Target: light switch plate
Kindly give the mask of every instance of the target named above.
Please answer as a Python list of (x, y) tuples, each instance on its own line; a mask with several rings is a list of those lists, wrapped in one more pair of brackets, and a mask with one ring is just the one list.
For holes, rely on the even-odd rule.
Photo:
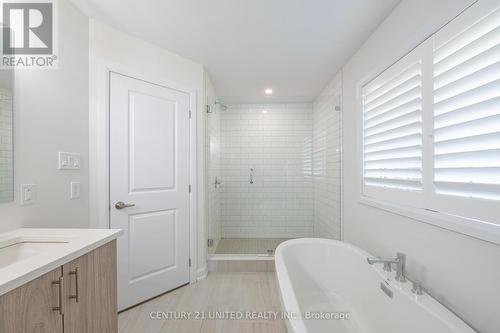
[(32, 184), (21, 184), (21, 192), (20, 190), (21, 198), (21, 205), (27, 205), (34, 204), (36, 200), (36, 185)]
[(81, 182), (76, 182), (76, 181), (70, 183), (70, 198), (73, 199), (79, 199), (81, 196)]
[(79, 170), (81, 167), (81, 155), (78, 153), (63, 152), (59, 152), (58, 155), (58, 168), (61, 170)]

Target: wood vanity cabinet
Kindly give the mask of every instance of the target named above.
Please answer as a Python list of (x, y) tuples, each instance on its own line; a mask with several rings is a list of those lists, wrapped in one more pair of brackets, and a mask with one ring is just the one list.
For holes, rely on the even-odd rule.
[(61, 315), (52, 308), (58, 305), (58, 293), (59, 285), (52, 283), (62, 281), (61, 267), (37, 278), (24, 285), (5, 294), (0, 297), (0, 332), (3, 333), (25, 332), (42, 333), (63, 332), (63, 320)]
[(116, 246), (116, 241), (112, 241), (64, 265), (5, 294), (0, 297), (0, 333), (117, 333)]
[(62, 268), (64, 277), (67, 277), (64, 286), (64, 293), (66, 296), (66, 308), (64, 314), (64, 333), (107, 333), (117, 332), (117, 311), (116, 242), (113, 241), (93, 251), (66, 264)]

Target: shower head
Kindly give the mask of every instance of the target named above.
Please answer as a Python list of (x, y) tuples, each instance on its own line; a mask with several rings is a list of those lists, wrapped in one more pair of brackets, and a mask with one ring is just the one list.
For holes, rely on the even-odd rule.
[(222, 111), (228, 110), (227, 109), (228, 107), (223, 103), (219, 101), (215, 101), (214, 103), (217, 108), (217, 105), (219, 105)]

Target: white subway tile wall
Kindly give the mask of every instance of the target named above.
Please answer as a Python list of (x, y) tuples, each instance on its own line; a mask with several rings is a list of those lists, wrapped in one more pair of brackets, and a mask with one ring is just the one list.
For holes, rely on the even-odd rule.
[[(220, 166), (221, 154), (221, 148), (220, 115), (221, 111), (214, 107), (212, 113), (207, 114), (206, 121), (206, 170), (208, 179), (207, 180), (207, 199), (208, 221), (208, 238), (213, 240), (214, 244), (208, 248), (208, 253), (213, 255), (218, 245), (222, 235), (221, 202), (221, 192), (222, 190), (220, 186), (215, 187), (215, 182), (216, 178), (221, 180)], [(213, 103), (208, 103), (212, 106), (213, 106)]]
[[(221, 179), (224, 183), (221, 189), (221, 204), (222, 238), (282, 238), (309, 237), (313, 235), (314, 203), (313, 175), (313, 144), (312, 139), (313, 119), (312, 104), (282, 104), (262, 105), (249, 104), (245, 105), (232, 105), (225, 111), (220, 112), (221, 124), (220, 141), (221, 139), (220, 167)], [(251, 173), (254, 179), (251, 185)]]
[(313, 105), (313, 157), (314, 165), (313, 169), (314, 173), (314, 236), (323, 238), (340, 239), (341, 225), (341, 126), (341, 111), (334, 109), (337, 106), (341, 107), (340, 99), (342, 86), (341, 83), (341, 76), (337, 75), (324, 90), (316, 100)]
[(12, 99), (12, 95), (10, 91), (5, 89), (0, 89), (0, 202), (4, 202), (13, 200), (13, 186), (14, 181), (13, 176), (13, 128)]

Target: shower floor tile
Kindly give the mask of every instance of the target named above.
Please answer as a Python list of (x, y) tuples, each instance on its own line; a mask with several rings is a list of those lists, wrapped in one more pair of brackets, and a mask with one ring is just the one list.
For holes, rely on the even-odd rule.
[(272, 255), (279, 244), (289, 239), (286, 238), (224, 238), (220, 240), (220, 241), (215, 251), (215, 254), (268, 254), (268, 250), (272, 250)]

